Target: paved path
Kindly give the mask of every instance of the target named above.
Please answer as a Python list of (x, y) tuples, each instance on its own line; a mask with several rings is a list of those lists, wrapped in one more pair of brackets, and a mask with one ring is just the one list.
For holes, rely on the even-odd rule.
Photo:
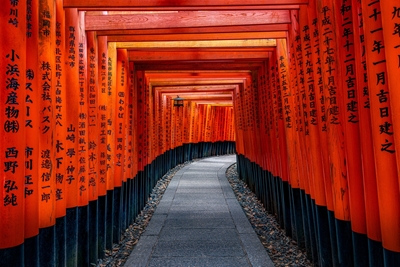
[(242, 210), (225, 176), (226, 169), (237, 160), (235, 156), (222, 156), (202, 159), (186, 166), (176, 173), (166, 190), (158, 206), (145, 231), (126, 262), (125, 267), (154, 266), (208, 266), (228, 267), (261, 266), (274, 266)]

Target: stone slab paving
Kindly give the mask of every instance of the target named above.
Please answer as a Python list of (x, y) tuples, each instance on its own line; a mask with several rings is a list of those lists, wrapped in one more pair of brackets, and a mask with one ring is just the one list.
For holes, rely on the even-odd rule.
[(218, 266), (225, 267), (263, 266), (270, 267), (274, 266), (240, 206), (225, 176), (226, 169), (236, 161), (236, 157), (232, 155), (206, 158), (195, 162), (181, 169), (174, 175), (145, 231), (126, 262), (124, 267), (189, 266)]

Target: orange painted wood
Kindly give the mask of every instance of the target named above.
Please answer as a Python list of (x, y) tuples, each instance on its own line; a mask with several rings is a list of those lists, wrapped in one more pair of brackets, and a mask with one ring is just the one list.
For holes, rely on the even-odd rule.
[(79, 43), (78, 47), (79, 81), (77, 89), (79, 90), (79, 109), (77, 134), (78, 148), (78, 198), (78, 205), (82, 207), (88, 205), (89, 201), (89, 176), (88, 174), (89, 170), (88, 157), (89, 153), (88, 148), (89, 139), (88, 132), (88, 86), (87, 79), (88, 67), (87, 54), (88, 56), (87, 47), (87, 40), (86, 33), (84, 30), (84, 13), (79, 11), (79, 26), (78, 37)]
[[(400, 93), (398, 89), (398, 79), (400, 72), (400, 54), (399, 50), (400, 46), (400, 7), (399, 2), (392, 0), (380, 4), (382, 15), (382, 25), (383, 27), (387, 69), (388, 73), (388, 79), (391, 102), (391, 108), (393, 120), (393, 131), (396, 147), (400, 147)], [(396, 150), (397, 164), (397, 172), (400, 173), (400, 150)], [(400, 178), (399, 180), (399, 191), (400, 189)]]
[(134, 142), (134, 133), (133, 135), (135, 125), (134, 124), (133, 114), (134, 110), (133, 106), (134, 104), (134, 79), (135, 71), (133, 62), (129, 62), (129, 73), (128, 88), (129, 88), (127, 96), (126, 94), (128, 104), (127, 129), (128, 141), (127, 148), (127, 152), (125, 156), (127, 172), (128, 178), (133, 179), (134, 177), (134, 157), (133, 150), (135, 149)]
[(287, 45), (285, 39), (277, 39), (277, 54), (279, 77), (281, 92), (284, 126), (285, 124), (286, 142), (291, 144), (287, 146), (287, 162), (289, 177), (289, 181), (292, 188), (300, 188), (300, 180), (298, 176), (297, 161), (297, 150), (298, 148), (295, 142), (296, 138), (295, 127), (294, 98), (294, 92), (292, 88), (291, 89), (290, 78), (288, 56)]
[[(235, 6), (204, 6), (200, 7), (192, 6), (182, 6), (176, 7), (172, 6), (164, 7), (156, 6), (158, 7), (148, 7), (144, 6), (140, 7), (132, 7), (132, 6), (124, 8), (118, 7), (113, 7), (107, 8), (109, 14), (118, 14), (122, 12), (128, 12), (149, 11), (153, 12), (158, 11), (164, 12), (169, 11), (169, 12), (201, 10), (203, 11), (208, 10), (215, 10), (213, 11), (222, 10), (284, 10), (299, 9), (300, 5), (296, 4), (290, 5), (271, 5), (265, 4), (267, 5)], [(79, 8), (86, 11), (88, 15), (95, 14), (95, 12), (103, 12), (105, 8), (97, 7), (89, 7), (85, 8)]]
[(150, 84), (146, 81), (146, 89), (147, 95), (146, 100), (147, 106), (146, 104), (147, 124), (147, 141), (148, 145), (147, 150), (147, 164), (151, 164), (151, 163), (155, 158), (155, 153), (154, 155), (155, 149), (154, 147), (155, 143), (155, 136), (153, 131), (154, 129), (154, 102), (153, 104), (154, 99), (153, 95), (152, 88), (150, 88)]
[(282, 94), (282, 90), (280, 82), (279, 75), (278, 61), (276, 53), (274, 52), (271, 57), (272, 59), (269, 65), (269, 80), (271, 85), (270, 87), (273, 93), (273, 98), (275, 99), (274, 104), (275, 109), (274, 113), (277, 123), (275, 133), (278, 139), (278, 152), (280, 156), (277, 164), (280, 171), (280, 176), (283, 181), (289, 181), (289, 170), (287, 158), (288, 158), (288, 152), (287, 148), (284, 116), (283, 101)]
[(107, 118), (108, 112), (107, 113), (108, 103), (108, 91), (107, 93), (108, 85), (108, 54), (107, 37), (99, 36), (98, 39), (98, 87), (98, 121), (98, 146), (99, 156), (98, 154), (99, 162), (99, 183), (98, 188), (99, 196), (105, 195), (107, 190), (107, 131), (107, 126), (108, 122)]
[(141, 71), (137, 71), (137, 87), (136, 91), (137, 95), (137, 110), (136, 114), (137, 118), (137, 128), (138, 148), (138, 152), (137, 156), (138, 160), (138, 171), (143, 171), (146, 164), (144, 161), (145, 148), (144, 131), (145, 118), (144, 113), (144, 104), (145, 106), (144, 100), (145, 102), (144, 89), (145, 85), (144, 78), (145, 80), (144, 73)]
[(330, 176), (334, 206), (335, 218), (346, 221), (350, 220), (348, 186), (347, 179), (346, 160), (344, 148), (343, 127), (344, 108), (341, 102), (343, 95), (343, 91), (341, 82), (342, 78), (338, 63), (339, 57), (337, 50), (338, 39), (335, 33), (335, 28), (336, 22), (333, 2), (324, 0), (317, 5), (317, 9), (319, 28), (319, 34), (320, 50), (322, 73), (325, 100), (327, 116), (327, 144), (329, 156)]
[(86, 16), (86, 30), (98, 30), (141, 29), (173, 28), (194, 27), (217, 26), (249, 25), (264, 24), (277, 24), (290, 23), (289, 12), (286, 10), (275, 10), (271, 11), (267, 10), (253, 10), (251, 11), (247, 10), (245, 11), (205, 11), (201, 12), (193, 11), (182, 11), (177, 13), (139, 14), (104, 15), (96, 15)]
[(26, 94), (25, 131), (26, 139), (25, 158), (25, 179), (24, 183), (25, 211), (24, 234), (25, 238), (29, 238), (38, 234), (39, 230), (39, 205), (38, 201), (39, 197), (38, 190), (39, 177), (38, 173), (39, 167), (39, 136), (40, 132), (38, 127), (40, 120), (39, 114), (40, 98), (39, 92), (38, 57), (37, 49), (38, 45), (38, 1), (34, 0), (27, 4), (27, 14), (31, 15), (27, 23), (33, 29), (27, 30), (26, 41)]
[(367, 234), (365, 212), (364, 191), (362, 173), (362, 157), (360, 144), (359, 113), (359, 105), (357, 95), (357, 91), (356, 70), (355, 51), (354, 40), (359, 37), (353, 33), (352, 24), (354, 21), (352, 9), (352, 5), (346, 0), (335, 0), (335, 7), (337, 22), (336, 32), (337, 36), (343, 36), (338, 41), (339, 59), (342, 76), (343, 102), (343, 107), (345, 107), (344, 118), (344, 135), (345, 137), (347, 178), (349, 190), (349, 199), (352, 231), (362, 234)]
[(315, 0), (311, 0), (307, 9), (310, 20), (311, 54), (313, 64), (312, 68), (314, 75), (314, 84), (316, 105), (316, 109), (318, 121), (319, 139), (320, 139), (319, 148), (320, 154), (319, 154), (323, 170), (323, 176), (325, 189), (326, 203), (327, 209), (333, 212), (334, 208), (332, 190), (329, 174), (330, 170), (328, 161), (329, 157), (327, 146), (327, 124), (326, 101), (323, 89), (322, 68), (319, 38), (319, 31), (318, 18), (316, 10), (316, 4)]
[[(26, 104), (25, 106), (26, 88), (26, 17), (17, 14), (25, 14), (26, 6), (26, 2), (21, 2), (14, 6), (8, 1), (2, 4), (0, 15), (0, 24), (2, 35), (6, 36), (0, 43), (0, 48), (2, 60), (0, 66), (0, 81), (2, 85), (0, 97), (0, 104), (2, 112), (0, 119), (1, 128), (0, 133), (1, 138), (0, 145), (0, 160), (2, 175), (0, 193), (0, 198), (1, 202), (0, 207), (0, 249), (16, 246), (24, 243), (25, 201), (25, 150), (26, 152), (25, 120)], [(38, 183), (38, 177), (36, 176), (32, 178), (32, 183)], [(33, 149), (39, 149), (36, 145)], [(40, 137), (36, 134), (36, 138)]]
[[(356, 64), (355, 67), (356, 72), (359, 119), (359, 125), (361, 134), (360, 139), (362, 159), (362, 171), (364, 192), (367, 234), (370, 239), (381, 242), (381, 238), (380, 221), (379, 216), (375, 216), (379, 213), (375, 164), (371, 164), (375, 161), (373, 150), (372, 133), (370, 107), (370, 98), (367, 79), (364, 78), (368, 75), (366, 67), (365, 38), (354, 38), (354, 46), (355, 62), (362, 62), (362, 64)], [(362, 25), (362, 10), (361, 3), (357, 0), (353, 0), (352, 2), (353, 22), (354, 20), (353, 26), (354, 36), (364, 36), (364, 31), (363, 27), (359, 27)]]
[(89, 201), (96, 200), (99, 194), (100, 176), (99, 153), (101, 152), (99, 149), (99, 125), (100, 127), (99, 118), (100, 120), (99, 111), (99, 94), (100, 90), (99, 83), (99, 76), (98, 63), (99, 59), (98, 54), (98, 45), (96, 33), (88, 31), (87, 34), (87, 54), (88, 70), (87, 74), (88, 88), (88, 145), (88, 159)]
[(117, 49), (116, 89), (115, 108), (114, 124), (115, 134), (115, 143), (114, 150), (115, 148), (114, 161), (114, 185), (118, 187), (122, 187), (122, 183), (124, 174), (125, 148), (125, 124), (125, 117), (127, 116), (127, 112), (125, 103), (126, 99), (125, 95), (128, 93), (128, 74), (129, 76), (128, 68), (127, 49)]
[(143, 156), (142, 154), (144, 167), (151, 162), (149, 162), (150, 156), (150, 147), (151, 149), (150, 142), (150, 138), (149, 133), (150, 129), (149, 106), (149, 84), (147, 78), (145, 77), (143, 85), (143, 99), (142, 103), (143, 121)]
[(115, 45), (109, 42), (107, 53), (108, 51), (107, 70), (107, 156), (107, 190), (113, 190), (115, 183), (114, 179), (115, 179), (114, 173), (115, 165), (115, 140), (116, 128), (115, 115), (116, 111), (115, 108), (116, 100), (117, 72), (117, 51)]
[(138, 88), (139, 84), (138, 82), (141, 77), (142, 77), (143, 73), (144, 72), (136, 71), (135, 70), (135, 74), (133, 78), (132, 102), (133, 108), (132, 112), (133, 114), (133, 125), (136, 127), (133, 127), (133, 145), (132, 143), (133, 149), (133, 178), (134, 176), (135, 178), (138, 173), (139, 169), (139, 158), (138, 154), (139, 148), (139, 137), (138, 127), (135, 126), (139, 124), (138, 117)]
[[(173, 104), (171, 104), (171, 109), (170, 114), (171, 118), (170, 125), (170, 133), (171, 137), (170, 144), (170, 149), (174, 149), (176, 146), (176, 141), (177, 125), (176, 120), (177, 122), (177, 115), (178, 111), (176, 107), (173, 106)], [(171, 97), (170, 99), (170, 103), (173, 103), (173, 101)]]
[[(310, 130), (311, 125), (309, 99), (310, 90), (308, 82), (312, 81), (313, 77), (307, 71), (307, 67), (304, 63), (311, 57), (310, 48), (310, 38), (304, 40), (304, 35), (309, 33), (308, 16), (303, 17), (303, 13), (307, 13), (307, 7), (302, 5), (302, 9), (296, 14), (292, 14), (297, 19), (293, 20), (293, 26), (295, 21), (297, 22), (296, 28), (294, 27), (296, 35), (295, 34), (296, 48), (296, 60), (298, 65), (299, 63), (298, 82), (300, 87), (299, 96), (300, 108), (301, 112), (300, 117), (303, 121), (304, 130), (302, 151), (306, 157), (305, 168), (306, 178), (306, 186), (307, 186), (312, 199), (316, 200), (315, 187), (315, 175), (313, 166), (313, 162), (316, 160), (311, 150), (311, 142), (313, 142), (311, 135)], [(310, 53), (307, 59), (306, 50)], [(311, 94), (313, 94), (313, 88), (312, 86)]]
[(207, 61), (195, 63), (187, 62), (181, 63), (183, 62), (167, 61), (154, 61), (151, 63), (142, 62), (142, 63), (135, 64), (136, 69), (141, 70), (254, 70), (260, 67), (262, 61), (258, 59), (258, 62), (251, 62), (247, 61), (239, 62), (241, 61), (234, 62), (230, 62), (230, 59), (225, 62), (216, 61), (214, 62), (207, 62)]
[(370, 97), (370, 108), (372, 123), (372, 132), (374, 148), (377, 182), (379, 209), (383, 247), (396, 252), (400, 252), (400, 244), (399, 240), (400, 234), (400, 199), (398, 185), (398, 175), (396, 165), (396, 150), (393, 135), (393, 123), (389, 85), (385, 52), (384, 34), (382, 30), (382, 15), (379, 2), (370, 4), (362, 2), (365, 41), (368, 77), (368, 81)]
[(245, 52), (237, 51), (233, 52), (215, 51), (186, 51), (174, 53), (173, 51), (153, 51), (140, 50), (136, 51), (129, 51), (129, 60), (134, 62), (153, 61), (177, 61), (200, 60), (226, 60), (230, 59), (241, 60), (246, 60), (263, 59), (267, 57), (268, 50), (264, 52)]
[(276, 166), (277, 168), (277, 161), (275, 162), (275, 166), (271, 167), (271, 161), (272, 153), (268, 152), (274, 148), (277, 155), (277, 146), (273, 146), (272, 140), (277, 137), (271, 130), (271, 126), (270, 122), (274, 120), (274, 101), (270, 101), (273, 95), (274, 95), (270, 81), (270, 72), (269, 68), (270, 60), (266, 60), (265, 66), (261, 67), (259, 71), (259, 94), (260, 100), (259, 107), (259, 111), (261, 130), (260, 137), (265, 141), (261, 143), (262, 156), (262, 168), (265, 170), (270, 170), (274, 176), (278, 176), (278, 170), (272, 170)]
[(290, 65), (291, 81), (291, 85), (294, 96), (294, 107), (293, 109), (295, 117), (296, 142), (297, 144), (298, 172), (300, 183), (300, 188), (304, 190), (308, 196), (310, 193), (310, 188), (309, 183), (312, 178), (308, 171), (308, 165), (310, 161), (310, 154), (306, 153), (306, 140), (305, 131), (309, 129), (305, 124), (304, 110), (303, 105), (303, 97), (305, 92), (304, 81), (304, 72), (302, 66), (302, 59), (300, 34), (299, 25), (299, 17), (298, 10), (290, 10), (292, 23), (290, 27), (289, 36)]
[(155, 123), (154, 127), (155, 135), (157, 137), (155, 141), (156, 142), (155, 147), (157, 152), (157, 156), (163, 154), (163, 140), (162, 119), (162, 105), (161, 100), (162, 98), (161, 93), (155, 90), (154, 95), (154, 101), (155, 105), (154, 109), (155, 113), (154, 115)]
[(158, 34), (150, 35), (112, 35), (108, 36), (108, 40), (112, 42), (119, 42), (150, 41), (175, 41), (180, 40), (187, 41), (192, 40), (196, 41), (205, 40), (225, 40), (258, 39), (265, 39), (286, 38), (286, 32), (282, 31), (277, 31), (275, 32), (250, 32), (228, 33), (220, 33), (198, 34), (174, 34), (162, 35)]
[(65, 148), (67, 132), (66, 103), (67, 87), (64, 69), (66, 62), (67, 51), (65, 44), (66, 37), (65, 32), (65, 13), (62, 5), (62, 1), (56, 1), (56, 26), (55, 59), (55, 81), (54, 85), (55, 89), (55, 103), (54, 108), (55, 130), (54, 136), (56, 141), (53, 144), (53, 149), (55, 152), (55, 162), (54, 166), (55, 170), (56, 188), (55, 194), (56, 206), (56, 217), (59, 218), (66, 216), (66, 206), (67, 202), (66, 189), (66, 179), (65, 175), (67, 158), (65, 154)]
[(55, 90), (55, 59), (54, 55), (56, 35), (55, 34), (56, 25), (55, 16), (55, 1), (39, 1), (39, 14), (46, 14), (45, 21), (39, 22), (39, 44), (38, 48), (39, 54), (39, 68), (38, 75), (42, 77), (39, 83), (41, 99), (40, 114), (40, 138), (39, 151), (40, 155), (39, 164), (39, 177), (40, 181), (39, 186), (39, 209), (40, 227), (42, 228), (51, 226), (55, 224), (56, 215), (55, 204), (55, 195), (56, 187), (55, 172), (51, 170), (56, 168), (56, 162), (53, 144), (54, 133), (55, 129), (55, 117), (53, 113), (55, 102), (55, 98), (54, 94)]
[(78, 13), (77, 9), (65, 9), (65, 20), (66, 25), (65, 30), (65, 36), (67, 37), (66, 50), (66, 55), (65, 76), (68, 77), (68, 83), (75, 85), (74, 90), (68, 90), (68, 96), (65, 102), (68, 112), (66, 113), (67, 127), (67, 134), (65, 144), (66, 161), (65, 162), (66, 171), (65, 175), (66, 186), (67, 208), (77, 207), (78, 203), (78, 156), (78, 129), (79, 107), (79, 92), (76, 88), (79, 84), (79, 73), (78, 50), (79, 43), (78, 42), (79, 35), (78, 34), (79, 24)]
[(98, 124), (97, 122), (98, 130), (98, 164), (99, 168), (98, 179), (98, 195), (102, 196), (106, 195), (107, 191), (107, 110), (108, 100), (107, 88), (108, 76), (107, 72), (108, 66), (108, 54), (107, 37), (103, 36), (97, 36), (98, 54), (98, 90), (97, 94), (98, 112)]
[(321, 146), (319, 137), (317, 103), (315, 82), (316, 76), (313, 68), (314, 64), (312, 56), (311, 27), (311, 22), (309, 19), (309, 13), (306, 6), (302, 6), (299, 13), (300, 25), (300, 33), (302, 45), (302, 60), (303, 66), (306, 97), (308, 132), (307, 148), (306, 149), (308, 154), (311, 155), (311, 162), (309, 162), (309, 166), (312, 171), (312, 178), (312, 186), (314, 190), (313, 198), (318, 206), (326, 206), (326, 201), (323, 169), (321, 157)]
[(127, 29), (123, 30), (109, 30), (97, 29), (98, 35), (104, 35), (108, 36), (117, 35), (144, 35), (157, 34), (161, 35), (178, 34), (191, 34), (214, 33), (230, 33), (253, 32), (260, 32), (283, 31), (288, 31), (288, 24), (263, 24), (261, 25), (246, 25), (224, 26), (201, 27), (173, 28), (144, 29), (130, 30)]
[(191, 114), (190, 131), (190, 137), (189, 142), (191, 143), (195, 143), (195, 133), (196, 117), (197, 109), (196, 105), (192, 102), (190, 102), (191, 106)]
[(192, 6), (196, 7), (211, 6), (231, 6), (254, 5), (282, 5), (286, 4), (291, 5), (303, 4), (307, 4), (309, 2), (306, 0), (272, 0), (267, 3), (265, 1), (255, 0), (248, 0), (244, 1), (240, 0), (233, 0), (229, 1), (221, 0), (190, 0), (175, 2), (177, 1), (153, 0), (149, 0), (144, 4), (140, 1), (121, 0), (117, 0), (110, 2), (106, 0), (99, 1), (95, 0), (87, 0), (83, 2), (78, 0), (64, 0), (64, 7), (99, 7), (103, 8), (114, 7), (140, 7), (144, 6), (149, 7), (179, 7)]

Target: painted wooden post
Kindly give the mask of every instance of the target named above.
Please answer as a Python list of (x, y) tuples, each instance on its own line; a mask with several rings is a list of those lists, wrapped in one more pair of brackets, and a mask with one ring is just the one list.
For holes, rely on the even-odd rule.
[(66, 167), (66, 186), (67, 208), (72, 208), (78, 206), (78, 137), (79, 99), (79, 92), (78, 88), (79, 84), (79, 80), (78, 45), (79, 47), (78, 40), (79, 37), (78, 32), (79, 26), (78, 13), (77, 9), (65, 9), (66, 27), (65, 26), (66, 48), (67, 53), (66, 58), (65, 74), (68, 79), (69, 85), (68, 92), (68, 96), (65, 103), (68, 111), (66, 114), (67, 125), (65, 147), (65, 151), (66, 159), (65, 163)]
[(88, 87), (87, 99), (88, 103), (88, 150), (88, 179), (89, 201), (97, 200), (99, 195), (99, 187), (100, 183), (99, 176), (99, 119), (100, 119), (98, 102), (99, 96), (99, 89), (98, 76), (99, 72), (98, 67), (98, 52), (97, 37), (95, 32), (89, 31), (87, 33), (87, 55), (88, 69), (87, 73)]
[[(1, 58), (0, 71), (1, 92), (0, 101), (2, 113), (0, 117), (1, 131), (0, 156), (3, 175), (1, 183), (0, 194), (1, 203), (0, 208), (1, 217), (0, 222), (1, 227), (0, 234), (0, 249), (9, 248), (20, 245), (24, 242), (25, 190), (25, 167), (24, 169), (26, 147), (25, 136), (25, 119), (26, 105), (25, 101), (26, 97), (26, 67), (26, 2), (22, 2), (4, 1), (0, 12), (1, 16), (0, 25), (3, 33), (3, 37), (0, 43)], [(7, 259), (7, 264), (22, 264), (21, 257), (17, 259)], [(37, 183), (37, 177), (32, 177), (32, 184)], [(37, 146), (32, 149), (38, 149)]]
[(302, 42), (302, 51), (304, 76), (304, 80), (306, 88), (306, 104), (308, 108), (307, 117), (308, 115), (309, 146), (307, 146), (308, 153), (313, 156), (311, 164), (313, 177), (312, 180), (314, 191), (313, 198), (318, 206), (326, 206), (326, 202), (325, 189), (323, 175), (323, 169), (320, 152), (321, 147), (320, 143), (318, 125), (317, 98), (316, 99), (315, 87), (314, 64), (312, 56), (311, 29), (308, 14), (307, 6), (302, 6), (300, 9), (300, 34)]
[(319, 28), (320, 56), (321, 56), (323, 85), (327, 116), (327, 129), (330, 176), (334, 208), (336, 238), (334, 239), (334, 228), (330, 227), (331, 233), (331, 240), (332, 248), (338, 247), (338, 264), (352, 264), (347, 258), (352, 258), (352, 247), (350, 222), (349, 196), (347, 179), (346, 160), (344, 148), (344, 133), (343, 127), (344, 109), (341, 101), (343, 97), (342, 75), (338, 64), (339, 56), (337, 49), (339, 38), (335, 35), (336, 23), (336, 19), (335, 6), (333, 2), (324, 0), (317, 3), (317, 8)]
[[(66, 110), (66, 79), (64, 72), (66, 54), (65, 43), (65, 13), (62, 5), (62, 1), (56, 1), (56, 40), (54, 53), (55, 55), (55, 96), (54, 100), (55, 102), (54, 107), (55, 129), (55, 141), (53, 144), (53, 150), (55, 150), (55, 169), (56, 189), (55, 193), (56, 205), (56, 218), (60, 218), (66, 216), (66, 209), (67, 199), (65, 185), (66, 158), (65, 155), (65, 145), (67, 125)], [(60, 237), (60, 239), (65, 237)]]
[(65, 160), (65, 171), (67, 218), (69, 222), (66, 227), (68, 237), (66, 240), (66, 256), (69, 266), (77, 266), (78, 242), (78, 214), (77, 210), (78, 202), (78, 170), (78, 138), (79, 98), (79, 64), (78, 60), (79, 34), (79, 27), (78, 10), (69, 8), (65, 10), (65, 22), (66, 50), (64, 72), (66, 77), (68, 77), (68, 87), (66, 88), (68, 97), (65, 100), (65, 104), (68, 111), (65, 115), (66, 119)]
[(108, 47), (107, 51), (108, 55), (107, 66), (107, 115), (107, 177), (107, 190), (111, 190), (114, 189), (115, 181), (114, 173), (115, 165), (115, 131), (116, 127), (115, 126), (116, 122), (114, 121), (116, 112), (115, 109), (116, 87), (117, 80), (116, 77), (117, 55), (116, 44), (112, 42), (108, 42)]
[(25, 190), (24, 194), (25, 200), (25, 238), (30, 238), (36, 236), (39, 232), (39, 200), (38, 187), (39, 179), (38, 175), (39, 171), (39, 137), (40, 133), (39, 128), (39, 113), (40, 101), (39, 89), (38, 60), (38, 54), (37, 49), (39, 40), (38, 37), (39, 18), (38, 9), (38, 0), (27, 1), (27, 5), (26, 52), (26, 96), (25, 105), (26, 103), (25, 124), (26, 143), (25, 154)]
[(88, 94), (87, 85), (87, 42), (86, 33), (84, 30), (84, 12), (80, 12), (79, 15), (80, 29), (78, 32), (79, 45), (78, 46), (79, 82), (78, 88), (79, 92), (79, 104), (78, 127), (77, 129), (78, 133), (77, 137), (78, 145), (78, 188), (79, 192), (78, 197), (78, 206), (82, 207), (88, 205), (89, 197), (88, 164), (88, 104), (87, 100)]
[(354, 21), (351, 2), (344, 0), (337, 0), (335, 3), (335, 12), (337, 20), (336, 35), (342, 37), (338, 39), (339, 61), (339, 65), (342, 76), (343, 103), (344, 111), (344, 123), (345, 151), (347, 160), (346, 165), (348, 178), (349, 198), (349, 203), (353, 241), (354, 264), (357, 266), (366, 266), (368, 263), (368, 254), (366, 234), (366, 225), (364, 195), (364, 189), (362, 177), (362, 171), (359, 123), (359, 108), (356, 75), (355, 47), (354, 42), (355, 37), (352, 25)]
[[(386, 63), (388, 75), (388, 79), (391, 102), (391, 108), (393, 120), (393, 134), (396, 147), (400, 147), (400, 93), (398, 89), (398, 76), (400, 73), (400, 51), (399, 53), (400, 45), (400, 2), (393, 0), (380, 2), (382, 15), (383, 37), (385, 45)], [(396, 150), (397, 164), (397, 172), (400, 173), (400, 150)], [(400, 176), (399, 178), (399, 191), (400, 189)]]
[(134, 149), (136, 149), (134, 145), (134, 129), (136, 126), (134, 123), (134, 118), (133, 120), (134, 112), (134, 106), (133, 108), (134, 102), (133, 103), (134, 95), (134, 74), (135, 70), (134, 66), (134, 62), (129, 62), (129, 92), (127, 96), (128, 98), (128, 145), (127, 150), (128, 172), (128, 177), (132, 179), (135, 177), (134, 172), (134, 160), (133, 153)]
[(125, 97), (126, 92), (127, 94), (128, 80), (128, 57), (126, 49), (117, 49), (117, 78), (116, 89), (115, 116), (114, 120), (115, 126), (115, 156), (114, 185), (120, 187), (122, 186), (122, 182), (124, 174), (125, 148), (124, 140), (125, 134), (125, 127), (124, 123), (126, 114)]
[(324, 178), (325, 192), (328, 210), (333, 212), (334, 208), (332, 190), (330, 182), (329, 168), (328, 157), (329, 159), (328, 150), (326, 147), (327, 142), (327, 115), (326, 100), (324, 95), (324, 91), (322, 73), (322, 67), (320, 54), (321, 54), (320, 50), (319, 29), (315, 0), (311, 0), (307, 9), (311, 22), (310, 26), (311, 32), (311, 46), (314, 78), (315, 76), (314, 83), (317, 112), (320, 143), (320, 156), (322, 163)]
[(98, 185), (98, 196), (105, 196), (107, 193), (107, 126), (107, 110), (108, 100), (107, 87), (108, 77), (107, 73), (108, 63), (108, 53), (107, 36), (97, 36), (98, 44), (98, 84), (99, 88), (97, 96), (98, 106), (98, 140), (99, 140), (98, 147), (99, 170), (98, 177), (99, 184)]
[(40, 90), (42, 99), (40, 109), (40, 162), (39, 177), (40, 181), (39, 186), (40, 202), (40, 227), (43, 228), (54, 226), (56, 217), (55, 210), (55, 195), (56, 187), (55, 172), (51, 172), (55, 166), (55, 154), (53, 148), (53, 143), (55, 124), (54, 110), (55, 74), (55, 59), (53, 54), (55, 50), (55, 28), (56, 24), (55, 19), (55, 2), (51, 0), (39, 0), (39, 7), (39, 70), (38, 74), (41, 78), (40, 85)]
[(360, 139), (362, 159), (362, 170), (365, 204), (366, 222), (369, 250), (369, 260), (370, 266), (382, 266), (383, 262), (383, 253), (381, 249), (381, 242), (382, 242), (380, 225), (379, 212), (376, 177), (374, 151), (373, 146), (370, 107), (370, 97), (368, 85), (368, 78), (366, 58), (365, 36), (364, 33), (361, 1), (357, 0), (352, 0), (353, 26), (354, 36), (360, 36), (354, 39), (354, 46), (355, 62), (358, 62), (355, 66), (356, 73), (357, 89), (359, 120), (359, 126), (361, 134)]
[[(385, 253), (389, 253), (389, 251), (400, 252), (400, 218), (399, 214), (400, 208), (400, 197), (398, 187), (398, 175), (396, 165), (396, 151), (393, 133), (394, 132), (390, 93), (385, 52), (386, 47), (382, 27), (382, 15), (379, 2), (367, 1), (362, 2), (365, 42), (369, 88), (372, 125), (372, 132), (374, 148), (378, 195), (382, 240), (383, 247), (386, 249)], [(389, 261), (385, 262), (385, 266), (394, 265)]]

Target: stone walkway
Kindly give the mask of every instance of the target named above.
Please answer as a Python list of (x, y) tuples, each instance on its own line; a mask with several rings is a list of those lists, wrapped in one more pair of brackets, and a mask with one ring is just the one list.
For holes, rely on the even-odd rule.
[(202, 159), (184, 167), (174, 175), (145, 231), (126, 262), (124, 267), (157, 266), (213, 266), (224, 267), (265, 266), (270, 267), (274, 266), (242, 210), (225, 176), (226, 169), (237, 160), (235, 156), (221, 156)]

